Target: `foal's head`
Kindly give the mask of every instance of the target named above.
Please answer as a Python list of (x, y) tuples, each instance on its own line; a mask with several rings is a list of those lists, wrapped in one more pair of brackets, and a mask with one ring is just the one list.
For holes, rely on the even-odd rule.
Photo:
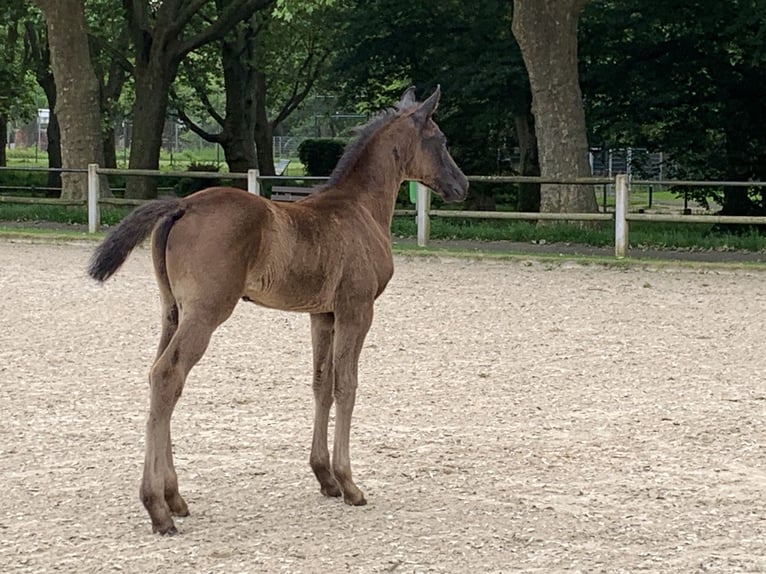
[(466, 196), (469, 184), (467, 178), (458, 167), (447, 149), (446, 138), (432, 118), (440, 97), (440, 89), (438, 85), (433, 94), (421, 104), (416, 101), (414, 95), (414, 88), (409, 88), (403, 95), (397, 107), (400, 115), (399, 121), (406, 123), (415, 139), (409, 162), (405, 166), (405, 179), (418, 181), (433, 190), (446, 201), (462, 201)]

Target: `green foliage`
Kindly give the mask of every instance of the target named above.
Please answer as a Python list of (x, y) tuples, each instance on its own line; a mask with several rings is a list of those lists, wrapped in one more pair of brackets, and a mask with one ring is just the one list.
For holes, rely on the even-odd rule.
[[(407, 86), (416, 85), (419, 98), (425, 98), (438, 83), (442, 87), (442, 98), (435, 118), (448, 138), (451, 153), (464, 172), (471, 174), (513, 174), (510, 158), (518, 143), (514, 118), (529, 113), (531, 99), (526, 73), (519, 50), (511, 33), (511, 3), (504, 0), (492, 0), (472, 3), (453, 0), (435, 3), (412, 2), (407, 0), (351, 0), (334, 65), (334, 74), (340, 80), (344, 101), (357, 103), (359, 110), (365, 112), (391, 106)], [(503, 191), (487, 185), (471, 185), (468, 202), (475, 207), (490, 207), (503, 200)]]
[(454, 0), (436, 3), (419, 3), (406, 0), (352, 0), (348, 20), (334, 66), (335, 74), (343, 80), (343, 92), (346, 100), (361, 102), (376, 109), (391, 105), (408, 85), (417, 85), (419, 96), (427, 95), (437, 83), (441, 85), (443, 95), (437, 115), (439, 123), (449, 138), (451, 150), (459, 164), (469, 173), (497, 173), (502, 170), (497, 151), (514, 145), (513, 115), (529, 111), (531, 97), (521, 56), (510, 30), (510, 3), (503, 0), (470, 3)]
[(33, 95), (34, 91), (34, 77), (28, 70), (26, 66), (23, 39), (23, 28), (25, 20), (29, 18), (32, 10), (27, 3), (14, 1), (2, 0), (0, 4), (0, 39), (0, 87), (0, 113), (10, 117), (24, 119), (33, 117), (35, 108)]
[[(333, 49), (337, 19), (335, 0), (288, 0), (280, 3), (272, 10), (259, 12), (234, 27), (220, 43), (198, 49), (186, 58), (174, 86), (173, 103), (183, 122), (207, 141), (220, 141), (227, 149), (227, 157), (241, 157), (246, 154), (232, 149), (235, 144), (253, 148), (253, 142), (243, 142), (243, 137), (229, 137), (225, 132), (235, 126), (244, 128), (245, 133), (252, 133), (259, 148), (300, 108), (327, 66), (328, 56)], [(269, 158), (262, 148), (257, 156), (263, 170)], [(231, 119), (238, 109), (232, 102), (243, 105), (244, 116)]]
[[(42, 171), (10, 171), (2, 170), (0, 173), (0, 193), (7, 195), (16, 195), (28, 197), (38, 197), (52, 195), (44, 189), (47, 184), (47, 173)], [(58, 192), (54, 192), (54, 196), (58, 196)]]
[(307, 139), (302, 142), (298, 148), (298, 152), (300, 160), (305, 167), (307, 175), (312, 176), (327, 176), (331, 173), (344, 151), (344, 144), (338, 140), (324, 139)]
[[(570, 243), (598, 246), (611, 246), (614, 242), (614, 226), (610, 223), (591, 228), (585, 228), (579, 225), (562, 224), (538, 226), (531, 222), (507, 220), (444, 219), (432, 218), (431, 223), (431, 235), (432, 239), (491, 241)], [(714, 226), (707, 224), (636, 222), (631, 224), (630, 241), (632, 246), (644, 248), (667, 249), (728, 250), (766, 251), (766, 237), (755, 232), (733, 234), (716, 232)], [(416, 233), (415, 217), (395, 217), (392, 226), (392, 235), (400, 237), (414, 237)]]
[(276, 0), (276, 4), (273, 12), (275, 17), (290, 24), (301, 17), (310, 16), (317, 11), (327, 7), (331, 7), (337, 4), (337, 0)]
[[(83, 207), (69, 207), (50, 205), (0, 204), (0, 221), (30, 222), (30, 227), (41, 222), (51, 222), (69, 225), (86, 225), (88, 221), (87, 209)], [(133, 209), (129, 207), (101, 207), (101, 221), (103, 225), (116, 225)]]
[[(762, 127), (766, 113), (766, 51), (763, 46), (766, 35), (766, 7), (760, 0), (733, 0), (693, 2), (654, 0), (594, 0), (587, 6), (581, 19), (580, 48), (586, 109), (593, 144), (611, 147), (637, 146), (664, 151), (673, 161), (665, 167), (665, 175), (694, 179), (737, 180), (766, 180), (766, 131)], [(766, 213), (764, 198), (757, 190), (707, 189), (694, 191), (695, 200), (719, 202), (728, 213)]]
[[(216, 186), (221, 184), (220, 179), (214, 179), (194, 177), (187, 177), (179, 179), (175, 184), (174, 189), (176, 196), (184, 197), (191, 194), (206, 188)], [(187, 171), (194, 172), (209, 172), (214, 173), (219, 171), (218, 165), (214, 164), (193, 162), (188, 165)]]

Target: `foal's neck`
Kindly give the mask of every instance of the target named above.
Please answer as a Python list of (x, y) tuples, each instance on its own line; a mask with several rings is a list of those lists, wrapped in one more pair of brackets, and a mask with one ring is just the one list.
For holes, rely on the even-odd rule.
[(404, 155), (386, 137), (370, 143), (360, 156), (358, 161), (340, 178), (336, 186), (348, 191), (350, 200), (367, 208), (379, 224), (386, 229), (390, 229), (397, 195), (403, 180), (404, 169), (401, 159)]

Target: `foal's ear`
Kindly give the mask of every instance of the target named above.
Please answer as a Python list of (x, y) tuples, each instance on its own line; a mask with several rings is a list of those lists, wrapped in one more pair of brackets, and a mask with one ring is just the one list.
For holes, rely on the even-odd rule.
[(415, 86), (410, 86), (402, 95), (399, 102), (396, 107), (398, 111), (402, 111), (408, 108), (415, 106), (417, 103), (415, 96)]
[(422, 103), (412, 117), (418, 122), (424, 122), (430, 118), (436, 109), (438, 105), (440, 97), (440, 85), (437, 85), (436, 89), (430, 97)]

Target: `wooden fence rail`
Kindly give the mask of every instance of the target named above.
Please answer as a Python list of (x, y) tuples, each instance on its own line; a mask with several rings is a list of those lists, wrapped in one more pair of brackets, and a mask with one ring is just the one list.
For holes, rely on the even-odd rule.
[[(568, 179), (516, 176), (468, 176), (469, 181), (475, 182), (595, 185), (615, 185), (615, 213), (551, 213), (441, 210), (431, 210), (431, 192), (424, 186), (418, 183), (415, 209), (394, 210), (395, 216), (415, 216), (417, 224), (417, 243), (422, 246), (427, 245), (430, 237), (430, 220), (434, 217), (448, 218), (545, 221), (614, 221), (615, 233), (615, 256), (619, 258), (626, 256), (629, 243), (629, 221), (766, 225), (766, 217), (707, 215), (628, 213), (630, 184), (672, 187), (766, 187), (766, 182), (740, 182), (668, 180), (629, 180), (626, 175), (620, 174), (613, 178), (595, 177)], [(185, 177), (247, 180), (247, 191), (261, 196), (261, 182), (266, 181), (326, 181), (323, 177), (260, 176), (258, 170), (250, 170), (245, 173), (179, 172), (168, 172), (156, 170), (135, 170), (104, 168), (92, 163), (88, 168), (88, 199), (84, 200), (0, 196), (0, 203), (13, 203), (70, 206), (88, 206), (88, 232), (95, 233), (100, 225), (100, 206), (136, 206), (142, 204), (143, 200), (100, 197), (100, 176), (105, 175)], [(59, 170), (83, 172), (87, 170)], [(43, 172), (47, 168), (37, 168)]]

